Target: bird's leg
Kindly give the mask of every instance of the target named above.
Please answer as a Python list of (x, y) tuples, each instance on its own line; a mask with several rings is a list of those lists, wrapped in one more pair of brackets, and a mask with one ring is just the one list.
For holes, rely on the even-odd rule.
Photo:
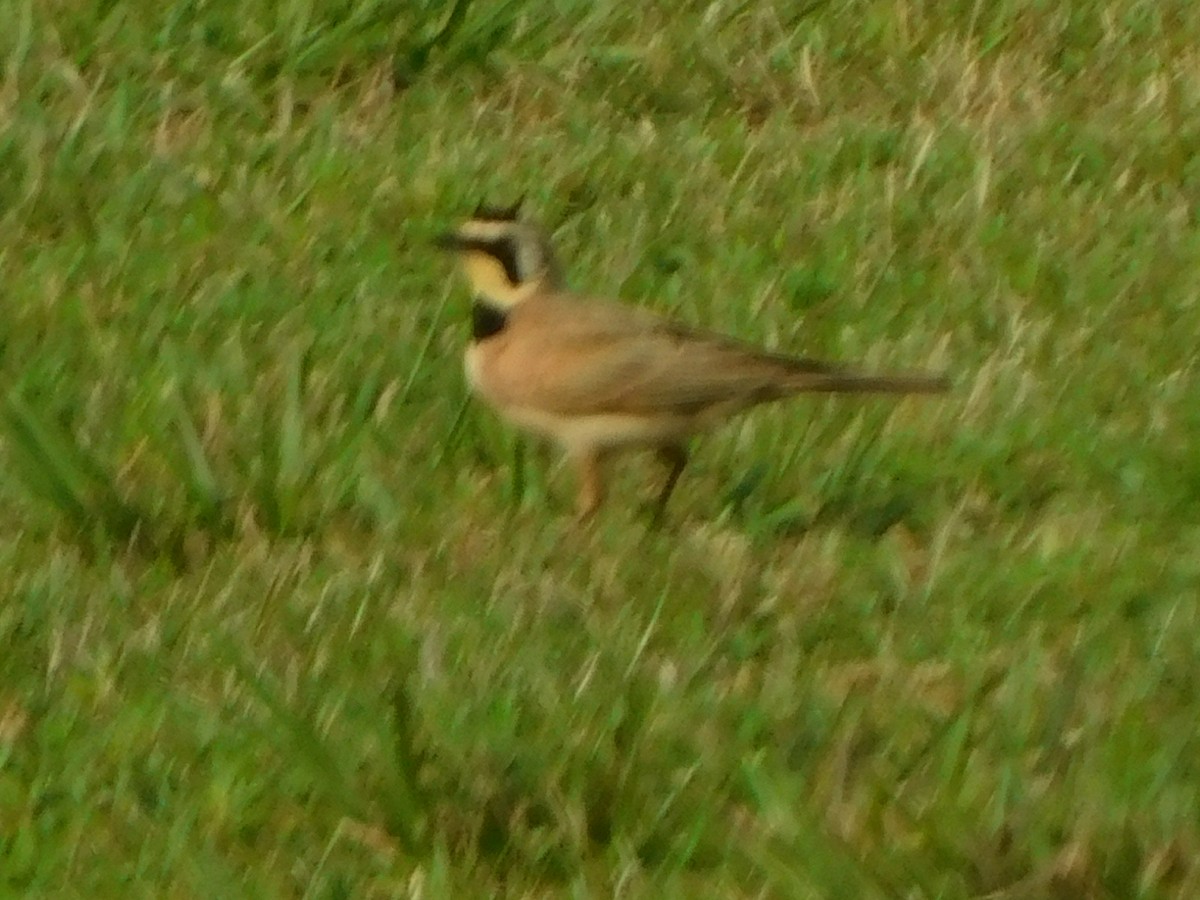
[(686, 447), (682, 444), (672, 443), (657, 448), (656, 453), (660, 461), (667, 467), (668, 471), (666, 479), (655, 502), (653, 513), (655, 520), (659, 521), (663, 517), (667, 503), (688, 461), (688, 453)]
[(602, 467), (603, 459), (599, 451), (589, 450), (576, 455), (575, 460), (579, 479), (576, 521), (581, 523), (586, 521), (593, 515), (603, 499), (604, 492)]

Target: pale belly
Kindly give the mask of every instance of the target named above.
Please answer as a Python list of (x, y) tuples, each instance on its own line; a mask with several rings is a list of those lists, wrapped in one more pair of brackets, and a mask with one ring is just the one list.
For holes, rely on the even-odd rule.
[[(522, 407), (491, 404), (505, 420), (521, 428), (539, 434), (556, 442), (569, 452), (580, 453), (628, 448), (657, 446), (685, 439), (698, 425), (692, 417), (668, 414), (650, 416), (614, 413), (574, 415)], [(472, 390), (486, 401), (491, 401), (480, 385), (480, 360), (475, 347), (470, 347), (465, 354), (464, 367), (467, 380)]]
[(678, 416), (642, 416), (609, 413), (571, 416), (526, 408), (507, 408), (498, 410), (503, 417), (517, 426), (545, 436), (557, 442), (569, 452), (580, 453), (628, 448), (657, 446), (682, 440), (692, 431), (690, 419)]

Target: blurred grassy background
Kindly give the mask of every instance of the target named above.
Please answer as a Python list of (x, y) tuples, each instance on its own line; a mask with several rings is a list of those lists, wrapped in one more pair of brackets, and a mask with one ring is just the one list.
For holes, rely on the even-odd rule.
[[(335, 0), (77, 3), (13, 0), (0, 30), (0, 273), (3, 277), (0, 589), (0, 886), (19, 896), (640, 896), (1183, 897), (1200, 895), (1200, 705), (1194, 647), (1200, 621), (1200, 408), (1195, 387), (1200, 263), (1200, 11), (1184, 0), (640, 4)], [(701, 443), (660, 532), (636, 513), (649, 468), (627, 461), (594, 529), (570, 528), (570, 479), (466, 398), (461, 371), (468, 296), (427, 240), (486, 197), (502, 203), (523, 195), (554, 230), (573, 284), (784, 349), (887, 367), (947, 368), (956, 382), (947, 400), (816, 399), (758, 412)]]

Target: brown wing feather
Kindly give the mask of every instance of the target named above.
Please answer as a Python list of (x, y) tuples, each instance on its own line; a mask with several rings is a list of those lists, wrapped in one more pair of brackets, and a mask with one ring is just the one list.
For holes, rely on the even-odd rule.
[(674, 324), (639, 309), (602, 301), (584, 301), (571, 297), (545, 296), (529, 300), (514, 309), (508, 331), (508, 351), (520, 359), (522, 401), (539, 408), (562, 413), (699, 414), (710, 408), (735, 409), (805, 390), (936, 390), (927, 376), (868, 376), (815, 360), (772, 354), (735, 340)]

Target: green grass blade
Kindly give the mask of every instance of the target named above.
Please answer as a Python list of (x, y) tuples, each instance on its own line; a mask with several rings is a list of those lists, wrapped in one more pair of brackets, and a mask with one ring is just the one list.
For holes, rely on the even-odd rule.
[(15, 396), (10, 396), (5, 409), (5, 419), (19, 468), (32, 492), (50, 501), (76, 528), (86, 531), (92, 525), (91, 500), (86, 476), (78, 467), (72, 464), (68, 450), (61, 441), (54, 441), (26, 405)]
[(128, 541), (141, 533), (144, 540), (149, 537), (143, 532), (149, 518), (119, 495), (114, 478), (96, 457), (64, 430), (37, 416), (19, 396), (11, 394), (6, 405), (5, 420), (29, 487), (49, 501), (80, 533), (91, 534), (98, 526), (111, 540)]
[(189, 495), (198, 506), (201, 519), (212, 525), (224, 520), (224, 507), (226, 496), (215, 473), (194, 423), (180, 396), (176, 393), (172, 397), (174, 428), (183, 452), (185, 465), (177, 467)]
[(413, 702), (408, 686), (401, 683), (392, 692), (392, 707), (393, 749), (396, 764), (393, 769), (394, 776), (390, 781), (386, 799), (390, 831), (402, 840), (410, 850), (425, 849), (425, 810), (428, 805), (417, 779), (422, 757), (418, 748)]
[(360, 819), (366, 819), (369, 814), (369, 805), (356, 786), (346, 766), (309, 719), (292, 710), (274, 683), (248, 663), (238, 651), (230, 651), (229, 658), (244, 684), (248, 686), (269, 714), (271, 722), (279, 728), (273, 730), (285, 737), (287, 746), (308, 769), (315, 785), (345, 807), (346, 813)]
[(286, 384), (281, 414), (280, 427), (278, 473), (280, 487), (290, 492), (295, 490), (302, 480), (305, 459), (304, 448), (301, 372), (300, 360), (294, 356), (289, 362)]

